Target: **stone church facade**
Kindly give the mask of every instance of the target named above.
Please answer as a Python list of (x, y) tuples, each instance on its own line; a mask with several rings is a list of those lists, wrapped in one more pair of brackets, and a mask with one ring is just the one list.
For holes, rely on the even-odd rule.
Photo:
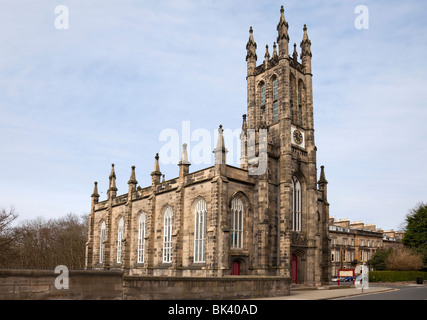
[(289, 53), (288, 25), (282, 6), (277, 27), (277, 40), (270, 55), (267, 45), (263, 62), (257, 66), (257, 47), (251, 26), (247, 46), (247, 114), (243, 115), (241, 139), (241, 167), (227, 165), (222, 125), (219, 129), (218, 142), (214, 151), (214, 166), (190, 173), (186, 147), (183, 145), (178, 178), (162, 181), (158, 153), (155, 158), (151, 185), (144, 188), (137, 186), (135, 166), (131, 170), (127, 194), (117, 195), (115, 170), (112, 164), (107, 200), (100, 202), (96, 181), (92, 197), (86, 257), (86, 269), (121, 269), (133, 275), (219, 277), (231, 275), (272, 276), (290, 277), (293, 282), (313, 285), (330, 282), (330, 244), (328, 236), (329, 205), (327, 199), (327, 185), (323, 165), (318, 176), (314, 135), (312, 77), (311, 65), (312, 53), (306, 26), (304, 26), (299, 59), (295, 44)]

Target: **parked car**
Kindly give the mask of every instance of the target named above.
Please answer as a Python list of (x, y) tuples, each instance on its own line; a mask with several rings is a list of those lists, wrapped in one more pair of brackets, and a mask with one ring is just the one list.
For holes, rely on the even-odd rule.
[(353, 281), (353, 277), (347, 277), (343, 280), (346, 282), (352, 282)]

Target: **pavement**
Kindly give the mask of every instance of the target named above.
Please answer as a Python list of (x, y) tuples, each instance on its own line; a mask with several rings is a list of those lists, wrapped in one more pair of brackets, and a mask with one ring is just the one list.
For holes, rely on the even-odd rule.
[(295, 287), (290, 289), (290, 295), (286, 296), (272, 297), (255, 299), (258, 300), (329, 300), (358, 295), (373, 294), (382, 292), (398, 290), (398, 287), (395, 285), (389, 284), (391, 285), (382, 285), (376, 286), (370, 285), (368, 289), (364, 288), (363, 291), (357, 288), (353, 285), (340, 285), (342, 286), (335, 285), (325, 286), (313, 288)]

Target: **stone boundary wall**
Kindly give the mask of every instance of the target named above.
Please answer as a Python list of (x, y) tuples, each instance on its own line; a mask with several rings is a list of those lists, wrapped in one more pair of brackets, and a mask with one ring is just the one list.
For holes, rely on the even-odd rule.
[(57, 289), (55, 285), (56, 278), (62, 274), (56, 273), (52, 270), (11, 270), (0, 270), (0, 300), (53, 300), (57, 299), (80, 300), (113, 300), (122, 299), (123, 289), (123, 272), (119, 271), (89, 271), (83, 270), (79, 271), (69, 270), (69, 284), (68, 289)]
[(286, 296), (290, 294), (290, 279), (281, 277), (247, 276), (209, 277), (169, 277), (129, 276), (124, 276), (124, 299), (131, 300), (135, 299), (168, 300), (210, 300), (255, 298), (264, 297)]
[(68, 289), (58, 289), (54, 281), (61, 275), (53, 270), (0, 270), (0, 300), (123, 300), (209, 300), (234, 299), (281, 296), (290, 294), (290, 279), (281, 277), (232, 276), (226, 277), (172, 277), (150, 276), (132, 276), (126, 275), (121, 271), (98, 271), (87, 270), (77, 271), (69, 270)]

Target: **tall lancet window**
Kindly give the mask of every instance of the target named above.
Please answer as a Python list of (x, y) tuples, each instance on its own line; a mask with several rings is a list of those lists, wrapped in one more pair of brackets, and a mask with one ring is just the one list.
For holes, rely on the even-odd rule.
[(264, 81), (261, 85), (261, 106), (265, 106), (266, 102), (266, 94), (265, 89), (265, 85)]
[(293, 79), (294, 78), (290, 77), (289, 93), (290, 99), (290, 115), (291, 123), (293, 120), (293, 98), (294, 86)]
[(173, 212), (171, 207), (168, 207), (165, 212), (164, 215), (164, 224), (163, 245), (163, 261), (164, 263), (168, 263), (172, 262), (172, 234), (173, 216)]
[(197, 204), (195, 208), (195, 217), (194, 224), (195, 222), (194, 237), (194, 263), (202, 263), (206, 261), (206, 219), (207, 213), (206, 204), (205, 200), (201, 199)]
[(145, 213), (142, 213), (139, 218), (138, 231), (138, 241), (137, 262), (139, 263), (143, 263), (144, 261), (145, 240), (145, 231), (146, 221), (146, 217)]
[(303, 90), (303, 86), (302, 82), (299, 82), (298, 87), (298, 124), (301, 125), (302, 125), (302, 100)]
[(242, 201), (238, 198), (233, 198), (231, 205), (231, 248), (243, 248), (243, 227), (244, 209)]
[(277, 77), (274, 77), (273, 82), (273, 122), (277, 122), (279, 120), (278, 99), (278, 82)]
[(122, 261), (122, 243), (124, 235), (124, 221), (122, 217), (119, 221), (118, 227), (117, 246), (117, 263), (121, 263)]
[(104, 220), (101, 225), (100, 234), (100, 245), (99, 258), (99, 262), (102, 263), (103, 263), (104, 255), (104, 243), (106, 236), (106, 225)]
[(302, 225), (301, 216), (301, 185), (299, 181), (296, 177), (293, 177), (292, 186), (292, 230), (295, 231), (301, 231), (301, 223)]

